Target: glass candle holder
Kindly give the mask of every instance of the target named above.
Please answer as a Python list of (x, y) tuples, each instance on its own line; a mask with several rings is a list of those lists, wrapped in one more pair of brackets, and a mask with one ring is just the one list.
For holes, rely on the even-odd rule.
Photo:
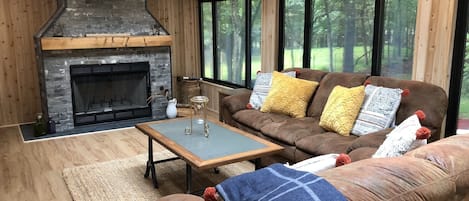
[(209, 128), (207, 120), (207, 104), (209, 100), (208, 97), (204, 96), (195, 96), (190, 99), (190, 103), (193, 111), (192, 110), (191, 117), (191, 126), (190, 133), (194, 133), (195, 126), (201, 126), (203, 129), (204, 136), (207, 137), (209, 136)]

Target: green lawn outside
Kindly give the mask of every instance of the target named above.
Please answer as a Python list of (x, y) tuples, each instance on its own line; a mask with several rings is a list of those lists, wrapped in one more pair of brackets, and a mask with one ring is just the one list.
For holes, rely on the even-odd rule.
[[(329, 48), (313, 48), (311, 52), (311, 65), (313, 69), (321, 70), (325, 71), (329, 71)], [(364, 52), (363, 46), (356, 46), (354, 50), (355, 72), (370, 72), (371, 64), (371, 52), (369, 53), (368, 58), (368, 63), (365, 63)], [(302, 63), (303, 49), (286, 49), (284, 58), (285, 64), (284, 68), (295, 67), (302, 67)], [(343, 47), (337, 47), (333, 49), (334, 59), (333, 59), (335, 72), (342, 72), (343, 56)], [(251, 78), (255, 79), (257, 70), (260, 70), (261, 64), (261, 59), (260, 55), (254, 55), (251, 60), (252, 64)], [(227, 67), (223, 61), (220, 70), (221, 80), (228, 80)], [(213, 70), (211, 65), (207, 65), (205, 70), (206, 75), (213, 75)], [(384, 55), (387, 55), (388, 48), (385, 48), (384, 49)], [(383, 59), (382, 64), (386, 65), (387, 60)], [(244, 65), (243, 70), (242, 75), (244, 75)], [(393, 46), (389, 48), (392, 51)], [(367, 51), (371, 51), (370, 47)], [(293, 53), (293, 60), (291, 54), (291, 53)], [(360, 58), (357, 63), (357, 58)], [(221, 59), (223, 60), (223, 55)]]

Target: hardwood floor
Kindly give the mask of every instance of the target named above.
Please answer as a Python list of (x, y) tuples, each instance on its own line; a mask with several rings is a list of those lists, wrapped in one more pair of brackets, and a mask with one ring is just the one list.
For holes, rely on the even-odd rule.
[[(66, 168), (130, 157), (147, 152), (147, 137), (135, 128), (130, 128), (99, 133), (26, 143), (23, 143), (21, 135), (18, 127), (7, 127), (5, 128), (0, 128), (0, 200), (11, 201), (21, 200), (22, 201), (34, 201), (39, 200), (43, 201), (58, 200), (63, 201), (72, 200), (62, 176), (63, 169)], [(154, 142), (154, 151), (164, 148)]]

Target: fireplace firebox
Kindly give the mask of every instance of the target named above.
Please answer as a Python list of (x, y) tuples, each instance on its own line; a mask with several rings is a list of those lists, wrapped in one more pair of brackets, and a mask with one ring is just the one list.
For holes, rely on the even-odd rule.
[(111, 121), (129, 119), (143, 117), (151, 117), (152, 113), (151, 109), (151, 105), (147, 104), (146, 100), (150, 95), (149, 62), (139, 62), (139, 63), (84, 65), (71, 65), (70, 68), (72, 92), (73, 114), (75, 126)]

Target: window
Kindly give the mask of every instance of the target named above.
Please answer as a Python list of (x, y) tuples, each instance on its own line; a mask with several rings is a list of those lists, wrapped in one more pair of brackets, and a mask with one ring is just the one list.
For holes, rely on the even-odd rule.
[(448, 98), (448, 107), (445, 132), (445, 137), (456, 134), (469, 133), (469, 43), (468, 45), (469, 37), (469, 33), (468, 29), (469, 25), (469, 1), (458, 1), (458, 5), (456, 27), (454, 39), (453, 59), (452, 63), (450, 85)]
[(305, 6), (305, 0), (291, 0), (286, 2), (285, 9), (284, 22), (285, 20), (284, 29), (283, 27), (285, 35), (284, 40), (284, 68), (299, 67), (303, 67), (303, 56), (304, 36), (304, 32), (305, 14), (304, 10)]
[(335, 72), (353, 72), (372, 73), (376, 75), (392, 76), (402, 78), (410, 78), (413, 49), (413, 42), (417, 4), (418, 0), (403, 1), (395, 0), (281, 0), (281, 10), (283, 17), (280, 21), (280, 32), (281, 40), (280, 54), (282, 55), (280, 63), (280, 70), (292, 67), (300, 67)]
[(394, 77), (404, 79), (411, 79), (413, 58), (413, 52), (415, 29), (417, 1), (386, 0), (385, 12), (384, 14), (385, 18), (384, 29), (383, 45), (381, 65), (381, 75), (384, 76)]
[(204, 77), (213, 79), (214, 77), (214, 73), (213, 69), (214, 69), (213, 49), (213, 44), (212, 37), (213, 39), (212, 12), (212, 4), (208, 3), (202, 3), (201, 8), (201, 13), (203, 13), (201, 16), (202, 37), (202, 41), (203, 51), (202, 49), (204, 65), (203, 66)]
[(253, 79), (260, 68), (261, 52), (260, 46), (261, 26), (261, 0), (227, 0), (223, 1), (207, 0), (200, 0), (201, 16), (201, 28), (202, 32), (201, 36), (202, 46), (202, 64), (203, 68), (202, 73), (203, 78), (224, 84), (237, 86), (250, 87)]

